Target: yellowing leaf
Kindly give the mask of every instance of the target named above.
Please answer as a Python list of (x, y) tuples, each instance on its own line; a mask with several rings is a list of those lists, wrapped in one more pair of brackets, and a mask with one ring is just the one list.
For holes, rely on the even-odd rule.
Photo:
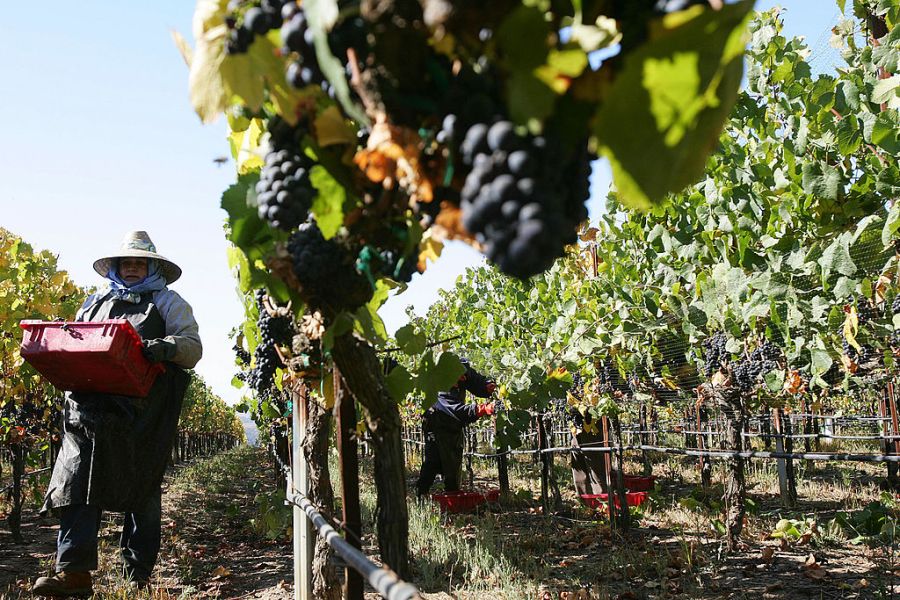
[(349, 126), (336, 106), (331, 106), (320, 112), (316, 118), (314, 123), (317, 141), (321, 147), (340, 144), (354, 144), (356, 141), (356, 134), (352, 127)]
[(433, 235), (430, 229), (424, 235), (419, 247), (419, 253), (418, 266), (420, 271), (424, 271), (427, 265), (428, 260), (435, 262), (440, 256), (444, 247), (444, 243)]
[(226, 107), (226, 95), (225, 88), (220, 70), (224, 56), (224, 43), (227, 32), (227, 28), (223, 23), (198, 39), (191, 63), (189, 78), (189, 93), (192, 106), (204, 123), (213, 122)]
[(850, 306), (844, 321), (843, 330), (844, 337), (848, 343), (858, 351), (862, 353), (862, 349), (856, 340), (856, 336), (858, 332), (858, 314), (855, 306)]

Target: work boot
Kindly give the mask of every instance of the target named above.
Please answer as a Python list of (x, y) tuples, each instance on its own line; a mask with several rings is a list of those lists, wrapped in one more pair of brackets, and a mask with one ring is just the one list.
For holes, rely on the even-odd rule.
[(88, 596), (92, 594), (92, 580), (89, 572), (60, 572), (51, 577), (39, 577), (36, 581), (32, 589), (33, 595), (56, 597)]

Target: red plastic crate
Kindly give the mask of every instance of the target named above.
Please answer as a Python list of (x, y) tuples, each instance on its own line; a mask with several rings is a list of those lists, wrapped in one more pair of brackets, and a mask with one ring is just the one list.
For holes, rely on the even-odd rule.
[(149, 393), (157, 375), (166, 368), (161, 364), (152, 364), (142, 354), (142, 339), (126, 319), (96, 322), (51, 322), (26, 320), (19, 323), (24, 332), (20, 351), (23, 358), (59, 389), (78, 392), (94, 392), (143, 397)]
[(656, 478), (653, 476), (647, 476), (623, 475), (624, 485), (627, 490), (634, 492), (640, 492), (653, 490)]
[(485, 503), (486, 499), (485, 495), (479, 492), (467, 491), (455, 491), (451, 492), (436, 493), (432, 494), (432, 500), (438, 503), (444, 512), (459, 513), (470, 512), (479, 506)]
[[(587, 506), (602, 511), (608, 510), (608, 495), (604, 493), (598, 494), (583, 494), (579, 496), (581, 501)], [(648, 495), (644, 490), (640, 492), (626, 492), (626, 502), (628, 506), (639, 506), (646, 502)], [(613, 498), (615, 506), (619, 509), (620, 503), (618, 495), (614, 494)]]

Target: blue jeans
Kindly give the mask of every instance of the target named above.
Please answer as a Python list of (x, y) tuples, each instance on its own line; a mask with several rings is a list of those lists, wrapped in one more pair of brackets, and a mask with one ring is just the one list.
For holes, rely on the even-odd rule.
[[(98, 532), (103, 510), (96, 506), (81, 504), (61, 507), (56, 567), (56, 571), (83, 572), (98, 569)], [(160, 547), (161, 529), (161, 493), (158, 489), (141, 512), (126, 513), (120, 540), (120, 550), (123, 561), (123, 576), (138, 581), (145, 581), (149, 579), (156, 562)]]

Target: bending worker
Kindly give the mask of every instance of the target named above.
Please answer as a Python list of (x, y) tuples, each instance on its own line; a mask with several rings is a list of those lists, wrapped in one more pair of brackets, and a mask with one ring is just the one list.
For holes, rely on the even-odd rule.
[(145, 357), (152, 363), (163, 363), (166, 370), (158, 375), (148, 395), (144, 398), (98, 393), (69, 393), (65, 401), (62, 422), (62, 447), (56, 461), (42, 511), (57, 509), (60, 519), (54, 577), (39, 577), (33, 588), (33, 594), (60, 597), (88, 595), (92, 592), (91, 572), (98, 567), (98, 531), (103, 510), (126, 513), (120, 540), (123, 576), (137, 587), (146, 587), (157, 559), (161, 536), (161, 483), (176, 435), (182, 403), (190, 378), (185, 370), (194, 367), (203, 353), (197, 325), (190, 304), (166, 286), (181, 277), (181, 268), (159, 254), (146, 232), (134, 231), (126, 236), (119, 251), (94, 262), (93, 267), (109, 284), (88, 297), (76, 315), (76, 320), (92, 322), (126, 318), (143, 340)]
[(425, 412), (423, 419), (423, 426), (425, 437), (424, 458), (417, 484), (417, 494), (420, 498), (428, 493), (437, 475), (442, 474), (445, 491), (459, 491), (464, 443), (463, 428), (481, 417), (495, 414), (493, 402), (481, 404), (466, 404), (466, 391), (480, 398), (489, 398), (496, 387), (495, 383), (472, 368), (466, 359), (460, 359), (466, 371), (450, 390), (440, 392), (436, 403)]

